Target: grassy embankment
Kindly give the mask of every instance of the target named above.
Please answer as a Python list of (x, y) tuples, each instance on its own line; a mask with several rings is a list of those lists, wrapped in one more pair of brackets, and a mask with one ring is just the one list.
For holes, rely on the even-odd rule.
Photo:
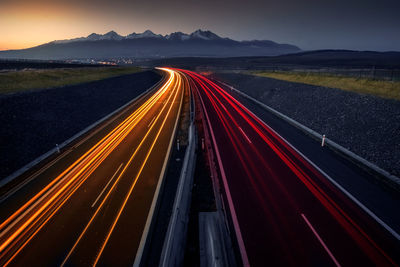
[(392, 81), (374, 80), (362, 78), (333, 76), (328, 74), (316, 74), (301, 72), (279, 71), (281, 72), (252, 72), (253, 75), (268, 77), (276, 79), (307, 84), (341, 89), (364, 94), (369, 94), (385, 98), (400, 100), (400, 81)]
[(10, 93), (36, 89), (42, 89), (77, 84), (87, 82), (95, 81), (103, 79), (132, 73), (140, 71), (140, 68), (136, 67), (91, 67), (89, 68), (77, 68), (55, 69), (31, 70), (0, 73), (0, 94)]

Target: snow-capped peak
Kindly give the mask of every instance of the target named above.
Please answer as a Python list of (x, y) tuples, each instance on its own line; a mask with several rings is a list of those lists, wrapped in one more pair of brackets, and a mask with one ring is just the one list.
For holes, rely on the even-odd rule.
[(105, 40), (122, 40), (124, 37), (120, 35), (114, 31), (111, 31), (103, 35), (95, 33), (93, 33), (86, 37), (86, 40), (92, 41)]
[(93, 33), (89, 35), (85, 38), (88, 40), (95, 41), (97, 40), (101, 40), (100, 39), (102, 35), (95, 33)]
[(190, 34), (190, 37), (195, 38), (206, 40), (213, 40), (220, 39), (222, 38), (215, 34), (210, 31), (203, 31), (199, 29), (194, 32)]
[(223, 39), (210, 31), (202, 31), (200, 29), (190, 34), (179, 32), (174, 32), (170, 34), (164, 36), (160, 34), (154, 34), (151, 30), (147, 30), (142, 33), (132, 33), (126, 36), (122, 36), (115, 32), (116, 31), (111, 31), (105, 34), (101, 34), (93, 33), (85, 37), (73, 38), (75, 39), (59, 40), (53, 41), (52, 43), (58, 44), (75, 42), (80, 41), (90, 41), (109, 40), (118, 41), (126, 39), (154, 38), (164, 39), (172, 41), (180, 40), (178, 41), (184, 41), (192, 39), (213, 40)]
[(153, 33), (151, 30), (147, 30), (142, 33), (133, 33), (126, 36), (127, 39), (131, 39), (146, 38), (158, 38), (162, 37), (162, 35)]
[(103, 37), (100, 39), (111, 40), (122, 40), (124, 37), (120, 35), (114, 31), (111, 31), (107, 33), (101, 36)]
[(175, 32), (165, 36), (166, 39), (171, 40), (182, 40), (180, 41), (188, 40), (190, 37), (190, 35), (180, 32)]

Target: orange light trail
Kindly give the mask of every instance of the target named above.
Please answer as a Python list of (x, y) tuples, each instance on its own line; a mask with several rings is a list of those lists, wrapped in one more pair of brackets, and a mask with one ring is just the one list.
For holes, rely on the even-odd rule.
[[(64, 260), (61, 266), (64, 266), (81, 240), (100, 211), (103, 207), (110, 194), (113, 190), (118, 182), (126, 171), (132, 162), (137, 153), (140, 149), (148, 136), (149, 135), (159, 119), (163, 111), (167, 107), (165, 104), (162, 109), (157, 116), (155, 120), (152, 124), (136, 149), (114, 183), (110, 189), (92, 217), (82, 232)], [(144, 160), (138, 173), (134, 180), (129, 192), (126, 196), (124, 202), (121, 207), (117, 216), (105, 240), (95, 260), (94, 266), (96, 265), (107, 242), (110, 237), (113, 230), (122, 212), (141, 173), (154, 146), (157, 141), (160, 134), (165, 124), (167, 118), (172, 108), (172, 105), (170, 105), (167, 115), (165, 116), (156, 136), (153, 141), (150, 149), (149, 149), (145, 159)], [(181, 78), (180, 78), (174, 88), (175, 94), (174, 98), (172, 102), (175, 102), (181, 83)], [(172, 93), (167, 101), (169, 103)], [(171, 71), (166, 69), (162, 70)]]
[[(0, 225), (0, 258), (2, 258), (12, 250), (17, 250), (8, 262), (9, 263), (15, 256), (26, 244), (62, 206), (69, 198), (86, 180), (107, 157), (124, 139), (135, 127), (143, 118), (145, 115), (176, 82), (177, 76), (172, 70), (162, 69), (169, 74), (169, 78), (162, 87), (135, 111), (71, 165), (2, 223)], [(14, 248), (20, 241), (25, 242), (18, 248)], [(33, 230), (33, 235), (28, 233)]]

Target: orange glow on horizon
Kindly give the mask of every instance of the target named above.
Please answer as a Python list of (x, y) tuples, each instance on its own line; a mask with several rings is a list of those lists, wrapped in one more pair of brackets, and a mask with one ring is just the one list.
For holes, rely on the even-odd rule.
[[(69, 39), (86, 36), (94, 32), (99, 33), (105, 33), (112, 30), (119, 31), (119, 34), (129, 34), (135, 29), (130, 27), (133, 25), (138, 26), (138, 22), (130, 25), (124, 19), (119, 17), (115, 12), (110, 12), (106, 17), (102, 14), (90, 11), (83, 7), (78, 8), (61, 2), (47, 2), (43, 0), (41, 4), (35, 3), (25, 3), (22, 5), (16, 1), (9, 1), (10, 2), (0, 3), (0, 50), (7, 50), (28, 48), (57, 40)], [(126, 27), (121, 29), (121, 25)]]
[(14, 2), (8, 2), (0, 4), (0, 25), (2, 25), (0, 32), (1, 39), (0, 40), (0, 50), (13, 49), (20, 49), (34, 46), (54, 40), (56, 38), (65, 37), (69, 35), (74, 35), (72, 32), (68, 34), (66, 26), (72, 21), (77, 18), (77, 11), (65, 6), (58, 5), (41, 5), (33, 3), (26, 3), (22, 5), (16, 1)]
[(126, 1), (116, 4), (103, 0), (92, 0), (88, 1), (70, 0), (0, 0), (0, 50), (8, 50), (28, 48), (50, 42), (56, 40), (61, 40), (81, 37), (85, 37), (93, 33), (103, 34), (113, 30), (119, 34), (124, 36), (133, 32), (140, 33), (149, 29), (156, 33), (163, 34), (168, 34), (175, 31), (192, 32), (200, 27), (195, 25), (189, 27), (182, 24), (175, 14), (175, 10), (169, 11), (170, 6), (165, 6), (166, 10), (161, 7), (162, 12), (157, 11), (150, 5), (146, 5), (138, 1)]
[(131, 1), (122, 2), (117, 5), (104, 1), (53, 0), (0, 0), (0, 50), (8, 50), (28, 48), (50, 42), (56, 40), (62, 40), (88, 36), (92, 33), (104, 34), (112, 30), (123, 36), (133, 32), (140, 33), (149, 29), (157, 33), (164, 34), (168, 34), (174, 31), (183, 31), (185, 32), (197, 30), (195, 26), (188, 28), (170, 18), (171, 12), (156, 13), (154, 9), (139, 2)]

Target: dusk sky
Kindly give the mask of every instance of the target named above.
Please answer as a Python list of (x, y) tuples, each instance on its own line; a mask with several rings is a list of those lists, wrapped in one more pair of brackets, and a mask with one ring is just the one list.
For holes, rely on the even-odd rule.
[(104, 33), (113, 30), (122, 35), (149, 29), (157, 33), (165, 34), (176, 31), (191, 32), (197, 29), (211, 30), (221, 36), (239, 40), (265, 39), (283, 43), (295, 44), (304, 50), (331, 48), (386, 51), (391, 50), (400, 51), (400, 0), (394, 0), (250, 0), (246, 1), (240, 0), (172, 0), (168, 1), (156, 0), (109, 0), (0, 0), (0, 50), (30, 47), (54, 40), (86, 36), (93, 32)]

